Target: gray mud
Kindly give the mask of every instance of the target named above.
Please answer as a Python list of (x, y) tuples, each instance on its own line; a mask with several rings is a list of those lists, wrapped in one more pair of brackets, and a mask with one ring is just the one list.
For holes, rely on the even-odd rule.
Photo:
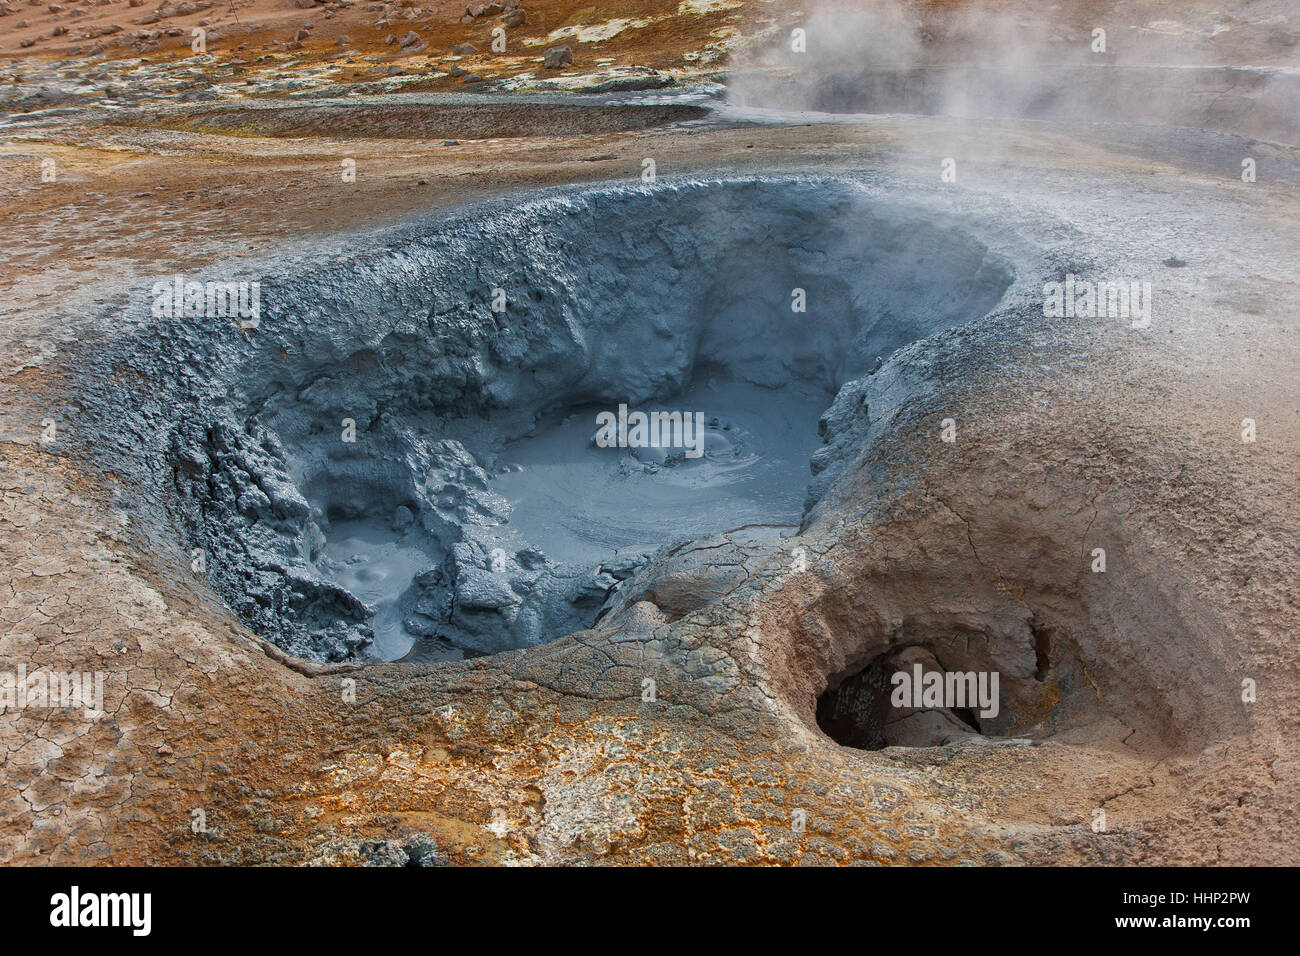
[[(988, 314), (1014, 279), (1011, 266), (971, 229), (904, 202), (881, 199), (848, 180), (783, 178), (569, 189), (416, 225), (381, 247), (263, 280), (263, 315), (255, 331), (224, 318), (139, 319), (148, 302), (131, 305), (134, 327), (87, 361), (96, 407), (121, 408), (120, 444), (101, 450), (120, 468), (132, 460), (162, 501), (185, 548), (202, 551), (206, 578), (247, 625), (291, 653), (321, 661), (354, 658), (437, 660), (532, 646), (585, 627), (632, 589), (638, 569), (675, 543), (752, 524), (797, 526), (830, 482), (843, 445), (829, 441), (826, 416), (866, 415), (853, 384), (903, 345)], [(699, 411), (707, 424), (700, 458), (671, 450), (592, 447), (597, 412), (631, 408)], [(154, 400), (134, 405), (112, 390), (123, 376), (158, 383)], [(792, 310), (796, 288), (806, 294), (807, 312)], [(505, 311), (492, 310), (496, 289), (505, 291)]]

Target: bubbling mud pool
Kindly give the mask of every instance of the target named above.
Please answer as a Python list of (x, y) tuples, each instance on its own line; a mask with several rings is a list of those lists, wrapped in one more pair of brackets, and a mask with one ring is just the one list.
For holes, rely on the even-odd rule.
[[(647, 440), (624, 447), (602, 447), (592, 440), (599, 414), (615, 412), (597, 405), (541, 416), (534, 433), (506, 444), (495, 458), (485, 490), (496, 496), (500, 519), (476, 530), (473, 537), (484, 553), (488, 581), (507, 585), (479, 598), (484, 612), (507, 613), (517, 594), (524, 602), (548, 575), (527, 580), (529, 571), (570, 577), (563, 569), (582, 569), (584, 576), (565, 592), (566, 602), (592, 619), (629, 577), (660, 547), (744, 525), (798, 526), (807, 486), (809, 458), (818, 446), (817, 420), (832, 396), (796, 383), (778, 390), (710, 377), (672, 395), (672, 410), (653, 401), (629, 413), (686, 415), (688, 426), (656, 447)], [(430, 616), (413, 599), (413, 584), (423, 573), (446, 566), (446, 557), (405, 505), (396, 517), (341, 519), (330, 523), (318, 569), (373, 610), (371, 653), (384, 659), (437, 660), (463, 655), (463, 649), (436, 636), (446, 610)], [(416, 613), (432, 618), (428, 625)]]
[(818, 445), (816, 420), (831, 398), (823, 392), (796, 384), (777, 390), (708, 377), (673, 397), (673, 405), (700, 419), (698, 458), (689, 446), (600, 448), (591, 441), (593, 410), (580, 411), (540, 428), (536, 435), (511, 444), (504, 456), (515, 467), (497, 478), (497, 487), (514, 505), (512, 524), (521, 537), (563, 562), (596, 562), (607, 556), (611, 548), (648, 551), (660, 545), (744, 525), (766, 523), (796, 526), (801, 515), (807, 482), (807, 462)]
[[(264, 316), (251, 334), (218, 319), (184, 319), (134, 336), (133, 367), (157, 381), (180, 384), (133, 414), (168, 437), (159, 479), (186, 546), (205, 553), (207, 578), (246, 624), (293, 654), (315, 659), (438, 660), (532, 646), (591, 625), (657, 552), (679, 542), (748, 525), (787, 526), (791, 533), (826, 486), (828, 463), (819, 425), (840, 388), (911, 342), (987, 314), (1013, 280), (1012, 269), (963, 223), (936, 221), (924, 207), (875, 196), (850, 180), (787, 177), (589, 187), (484, 207), (409, 230), (386, 246), (263, 284)], [(601, 414), (679, 412), (704, 428), (672, 447), (595, 441)]]

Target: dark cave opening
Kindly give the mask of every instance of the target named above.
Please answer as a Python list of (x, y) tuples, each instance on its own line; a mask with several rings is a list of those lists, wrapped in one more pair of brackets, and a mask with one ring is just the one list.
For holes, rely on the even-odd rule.
[(990, 705), (996, 710), (998, 683), (991, 673), (945, 671), (937, 656), (927, 647), (915, 645), (882, 653), (862, 668), (828, 689), (817, 700), (816, 721), (821, 730), (840, 745), (866, 750), (879, 750), (888, 747), (933, 747), (984, 737), (986, 733), (980, 714)]

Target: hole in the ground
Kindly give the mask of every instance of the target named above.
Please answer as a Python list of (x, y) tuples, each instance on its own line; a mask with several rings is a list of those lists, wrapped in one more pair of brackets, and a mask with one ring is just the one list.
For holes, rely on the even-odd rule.
[[(943, 747), (949, 745), (1016, 746), (1046, 742), (1104, 741), (1127, 752), (1198, 752), (1224, 726), (1222, 714), (1206, 712), (1202, 696), (1185, 694), (1187, 657), (1216, 675), (1215, 682), (1232, 682), (1231, 671), (1212, 644), (1200, 637), (1165, 656), (1161, 645), (1147, 636), (1160, 627), (1169, 641), (1197, 631), (1168, 607), (1155, 589), (1126, 607), (1086, 608), (1045, 591), (1042, 608), (1026, 618), (1022, 603), (997, 606), (1005, 577), (977, 601), (985, 609), (971, 616), (969, 603), (979, 584), (964, 589), (956, 610), (941, 607), (952, 596), (952, 574), (942, 574), (939, 588), (924, 587), (925, 610), (905, 615), (884, 630), (870, 627), (873, 612), (893, 599), (887, 591), (869, 594), (876, 583), (865, 584), (866, 604), (852, 584), (840, 587), (815, 609), (829, 620), (841, 620), (837, 601), (848, 600), (853, 622), (837, 645), (819, 645), (817, 631), (802, 640), (797, 631), (785, 645), (793, 658), (830, 649), (832, 666), (784, 670), (800, 681), (812, 675), (812, 683), (791, 685), (787, 698), (801, 707), (806, 721), (839, 745), (866, 750)], [(895, 577), (909, 600), (918, 600), (917, 580), (908, 574)], [(875, 582), (880, 563), (864, 555), (865, 581)]]
[(1035, 679), (1040, 682), (1046, 681), (1050, 668), (1050, 657), (1051, 645), (1050, 636), (1046, 628), (1034, 627), (1035, 657)]
[[(174, 429), (174, 483), (188, 535), (209, 554), (207, 575), (246, 623), (292, 652), (315, 658), (445, 659), (537, 644), (591, 625), (620, 588), (661, 546), (747, 524), (797, 524), (802, 517), (820, 416), (840, 387), (904, 344), (988, 313), (1011, 282), (1010, 268), (960, 224), (936, 222), (925, 210), (874, 199), (849, 182), (790, 179), (587, 189), (442, 225), (439, 230), (265, 290), (261, 327), (247, 337), (210, 320), (180, 320), (136, 358), (163, 382), (175, 377), (191, 385), (190, 414)], [(634, 414), (683, 413), (660, 422), (672, 448), (644, 447)], [(592, 443), (609, 426), (615, 448)]]
[(1000, 726), (996, 718), (1004, 711), (1000, 674), (995, 670), (955, 670), (946, 668), (935, 652), (926, 646), (914, 645), (891, 650), (876, 657), (863, 669), (848, 676), (822, 694), (817, 703), (816, 722), (823, 732), (842, 745), (861, 749), (876, 750), (891, 746), (932, 747), (982, 738), (985, 725)]

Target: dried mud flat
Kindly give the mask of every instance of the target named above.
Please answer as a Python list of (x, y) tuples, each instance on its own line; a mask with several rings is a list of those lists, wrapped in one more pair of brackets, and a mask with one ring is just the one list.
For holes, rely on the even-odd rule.
[[(1295, 149), (1216, 133), (1026, 123), (879, 117), (842, 122), (707, 120), (628, 103), (618, 129), (548, 126), (554, 103), (497, 99), (510, 131), (490, 139), (389, 125), (382, 96), (366, 111), (325, 103), (257, 107), (289, 121), (238, 129), (242, 107), (196, 127), (194, 106), (111, 128), (77, 115), (33, 126), (0, 153), (4, 209), (0, 469), (0, 647), (13, 668), (104, 671), (104, 716), (19, 707), (0, 714), (6, 750), (0, 856), (7, 863), (749, 863), (753, 864), (1294, 863), (1298, 772), (1294, 573), (1297, 566)], [(816, 500), (794, 537), (737, 531), (683, 538), (631, 578), (622, 602), (592, 628), (533, 647), (443, 664), (314, 661), (290, 656), (243, 625), (226, 597), (195, 573), (167, 459), (174, 424), (139, 412), (193, 382), (240, 389), (284, 352), (285, 383), (298, 382), (330, 334), (310, 307), (210, 341), (186, 369), (163, 362), (175, 336), (146, 306), (150, 286), (173, 273), (320, 280), (407, 250), (412, 237), (459, 236), (486, 267), (511, 247), (510, 229), (542, 207), (611, 195), (668, 207), (731, 182), (768, 207), (828, 182), (859, 196), (866, 210), (902, 202), (1009, 269), (995, 306), (908, 345), (844, 386), (827, 410), (814, 464)], [(821, 695), (903, 645), (924, 648), (967, 669), (1000, 668), (1008, 698), (1002, 726), (940, 746), (863, 750), (839, 745), (816, 723)], [(1142, 278), (1154, 288), (1151, 325), (1043, 316), (1042, 283), (1069, 273)], [(369, 378), (389, 374), (400, 311), (376, 306), (337, 358), (365, 354)], [(628, 218), (623, 241), (635, 251), (654, 231)], [(1240, 181), (1241, 157), (1258, 159), (1257, 182)], [(58, 183), (40, 182), (40, 160), (55, 158)], [(957, 157), (958, 182), (940, 181), (943, 158)], [(973, 265), (951, 250), (945, 280)], [(640, 181), (644, 157), (655, 158), (658, 182)], [(1106, 573), (1092, 573), (1094, 548), (1106, 549)], [(343, 158), (356, 162), (356, 182), (340, 179)], [(889, 272), (884, 252), (862, 269)]]

